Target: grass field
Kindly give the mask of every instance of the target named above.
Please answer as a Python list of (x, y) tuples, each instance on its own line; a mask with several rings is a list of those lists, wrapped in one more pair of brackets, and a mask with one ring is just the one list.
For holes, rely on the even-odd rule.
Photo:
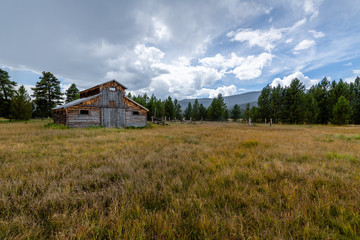
[(246, 126), (235, 123), (209, 123), (201, 125), (185, 125), (159, 126), (143, 129), (66, 129), (44, 128), (50, 120), (24, 123), (0, 123), (0, 239), (47, 239), (51, 238), (110, 239), (326, 239), (360, 239), (360, 127), (302, 126)]

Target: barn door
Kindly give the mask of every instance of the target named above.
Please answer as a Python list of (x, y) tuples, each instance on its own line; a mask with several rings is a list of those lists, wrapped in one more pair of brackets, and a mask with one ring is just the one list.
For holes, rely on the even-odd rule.
[(116, 108), (102, 108), (102, 125), (105, 127), (124, 127), (125, 125), (125, 111), (124, 109)]

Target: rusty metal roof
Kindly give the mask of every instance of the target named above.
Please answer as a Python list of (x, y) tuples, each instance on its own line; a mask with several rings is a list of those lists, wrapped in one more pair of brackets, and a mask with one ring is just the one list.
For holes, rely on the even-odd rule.
[(97, 97), (101, 95), (99, 94), (98, 94), (84, 98), (81, 98), (65, 104), (60, 106), (58, 106), (52, 109), (52, 110), (65, 109), (79, 104), (92, 99)]

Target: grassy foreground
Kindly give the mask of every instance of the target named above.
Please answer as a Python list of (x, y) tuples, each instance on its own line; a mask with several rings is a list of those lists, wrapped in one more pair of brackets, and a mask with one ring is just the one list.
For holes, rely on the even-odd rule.
[(201, 125), (177, 125), (138, 130), (104, 129), (57, 129), (44, 127), (46, 121), (0, 124), (0, 238), (35, 239), (59, 238), (102, 239), (310, 239), (360, 239), (360, 127), (294, 126), (255, 126), (251, 127), (233, 123), (209, 123)]

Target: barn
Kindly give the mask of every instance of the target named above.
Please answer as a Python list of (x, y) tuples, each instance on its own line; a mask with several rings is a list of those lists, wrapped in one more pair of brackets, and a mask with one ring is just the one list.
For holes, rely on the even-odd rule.
[(64, 124), (70, 127), (86, 127), (93, 126), (116, 127), (144, 127), (147, 123), (147, 115), (148, 109), (136, 102), (126, 96), (125, 93), (126, 87), (115, 80), (113, 80), (98, 85), (80, 92), (80, 99), (53, 108), (53, 115), (54, 123)]

